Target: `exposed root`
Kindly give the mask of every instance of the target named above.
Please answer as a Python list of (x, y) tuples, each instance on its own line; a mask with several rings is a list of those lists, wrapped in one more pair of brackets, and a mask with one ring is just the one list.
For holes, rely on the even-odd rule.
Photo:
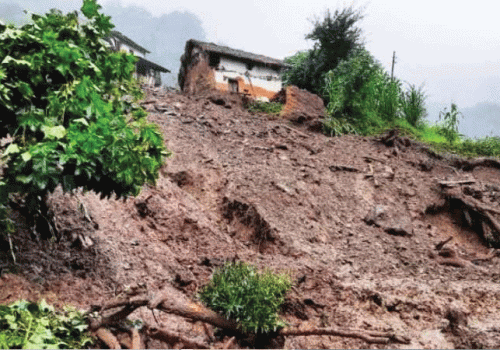
[(410, 339), (404, 336), (398, 336), (390, 332), (382, 332), (366, 330), (333, 328), (317, 328), (309, 329), (291, 328), (287, 328), (280, 331), (279, 334), (285, 336), (298, 336), (321, 335), (339, 336), (344, 337), (361, 339), (369, 343), (387, 344), (391, 341), (406, 344), (410, 344)]

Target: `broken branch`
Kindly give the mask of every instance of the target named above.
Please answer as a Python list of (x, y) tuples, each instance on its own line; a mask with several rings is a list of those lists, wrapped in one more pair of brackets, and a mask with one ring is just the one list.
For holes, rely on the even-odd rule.
[(121, 349), (121, 347), (117, 339), (110, 331), (106, 329), (101, 327), (95, 332), (95, 335), (109, 347), (109, 349)]

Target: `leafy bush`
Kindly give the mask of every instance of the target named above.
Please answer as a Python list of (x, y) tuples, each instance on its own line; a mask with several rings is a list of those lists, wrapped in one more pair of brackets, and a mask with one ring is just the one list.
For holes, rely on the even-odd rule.
[(398, 80), (393, 81), (369, 52), (365, 50), (359, 50), (352, 53), (347, 60), (343, 61), (333, 70), (326, 75), (326, 82), (325, 93), (329, 95), (329, 102), (327, 106), (327, 119), (325, 126), (334, 122), (327, 120), (333, 118), (342, 120), (349, 124), (358, 132), (362, 134), (369, 134), (379, 131), (385, 127), (387, 123), (392, 122), (400, 116), (400, 84)]
[(77, 12), (64, 15), (55, 9), (43, 16), (33, 14), (31, 22), (19, 28), (9, 25), (0, 25), (0, 134), (0, 138), (11, 136), (13, 141), (0, 149), (5, 167), (0, 188), (0, 203), (6, 204), (9, 193), (25, 193), (28, 197), (27, 203), (33, 203), (32, 212), (39, 211), (41, 201), (60, 184), (66, 192), (81, 187), (109, 197), (114, 193), (118, 196), (137, 195), (144, 183), (154, 183), (167, 152), (164, 147), (162, 136), (156, 125), (147, 122), (146, 113), (136, 102), (143, 95), (133, 76), (136, 58), (130, 53), (109, 51), (104, 40), (113, 26), (109, 17), (99, 13), (100, 6), (93, 0), (84, 0), (81, 10), (86, 19), (80, 20)]
[(284, 322), (279, 317), (277, 313), (284, 300), (286, 292), (291, 288), (291, 282), (289, 276), (284, 274), (277, 275), (268, 270), (260, 271), (255, 267), (242, 262), (228, 263), (221, 268), (215, 271), (210, 281), (201, 291), (200, 298), (207, 306), (229, 318), (240, 323), (244, 331), (268, 333), (284, 326)]
[(260, 112), (272, 115), (278, 115), (281, 111), (283, 107), (283, 104), (278, 102), (268, 102), (260, 101), (256, 100), (249, 103), (246, 107), (250, 112)]
[(63, 312), (57, 312), (43, 300), (38, 303), (33, 303), (25, 301), (17, 301), (9, 305), (0, 305), (0, 348), (4, 349), (23, 348), (39, 349), (60, 348), (83, 348), (92, 344), (93, 340), (86, 332), (87, 328), (86, 322), (82, 314), (74, 309), (68, 308)]

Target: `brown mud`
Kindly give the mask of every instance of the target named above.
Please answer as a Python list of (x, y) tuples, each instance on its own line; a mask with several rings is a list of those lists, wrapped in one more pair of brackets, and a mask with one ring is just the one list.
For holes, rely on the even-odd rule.
[[(286, 271), (292, 274), (295, 284), (283, 309), (283, 316), (291, 326), (333, 327), (338, 326), (381, 331), (393, 330), (411, 337), (411, 344), (368, 344), (362, 340), (330, 336), (287, 337), (281, 346), (288, 348), (500, 348), (500, 259), (490, 242), (498, 234), (482, 214), (456, 202), (457, 195), (493, 209), (500, 209), (500, 170), (487, 164), (461, 168), (445, 158), (439, 159), (420, 145), (395, 135), (379, 138), (354, 136), (330, 137), (287, 121), (247, 112), (238, 96), (217, 94), (198, 96), (153, 92), (147, 98), (151, 121), (157, 123), (164, 134), (166, 145), (175, 155), (165, 163), (156, 187), (146, 187), (137, 198), (101, 200), (93, 193), (64, 194), (58, 191), (49, 198), (62, 240), (39, 243), (30, 239), (29, 229), (19, 213), (13, 213), (20, 228), (15, 240), (17, 265), (13, 265), (9, 250), (0, 251), (0, 304), (22, 298), (36, 300), (42, 297), (57, 305), (71, 304), (84, 309), (113, 299), (136, 286), (144, 288), (152, 296), (168, 283), (194, 299), (198, 289), (207, 282), (213, 270), (227, 261), (242, 260), (278, 271)], [(193, 338), (204, 339), (206, 332), (200, 322), (192, 323), (174, 315), (154, 314), (161, 327)], [(139, 309), (130, 316), (157, 325), (151, 311)], [(144, 338), (146, 347), (170, 347), (176, 345)], [(219, 347), (230, 339), (221, 338), (211, 345)], [(248, 346), (245, 342), (231, 341), (233, 347)], [(436, 250), (449, 236), (454, 238)], [(470, 183), (442, 185), (462, 181)]]

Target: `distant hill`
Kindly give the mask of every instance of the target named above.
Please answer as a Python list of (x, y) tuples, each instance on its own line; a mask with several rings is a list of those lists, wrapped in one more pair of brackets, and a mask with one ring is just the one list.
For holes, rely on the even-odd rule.
[[(143, 8), (136, 6), (123, 6), (116, 2), (103, 5), (103, 12), (112, 17), (112, 22), (116, 25), (114, 29), (119, 31), (150, 51), (146, 58), (169, 69), (172, 73), (162, 74), (162, 84), (174, 87), (177, 83), (177, 76), (180, 66), (180, 57), (184, 51), (185, 42), (192, 38), (203, 41), (207, 40), (200, 18), (189, 12), (174, 12), (157, 17)], [(8, 22), (19, 24), (26, 22), (26, 16), (23, 12), (23, 8), (36, 13), (44, 13), (56, 6), (64, 12), (73, 11), (81, 8), (81, 0), (70, 0), (55, 3), (46, 1), (30, 0), (11, 0), (13, 1), (0, 3), (0, 18)]]

